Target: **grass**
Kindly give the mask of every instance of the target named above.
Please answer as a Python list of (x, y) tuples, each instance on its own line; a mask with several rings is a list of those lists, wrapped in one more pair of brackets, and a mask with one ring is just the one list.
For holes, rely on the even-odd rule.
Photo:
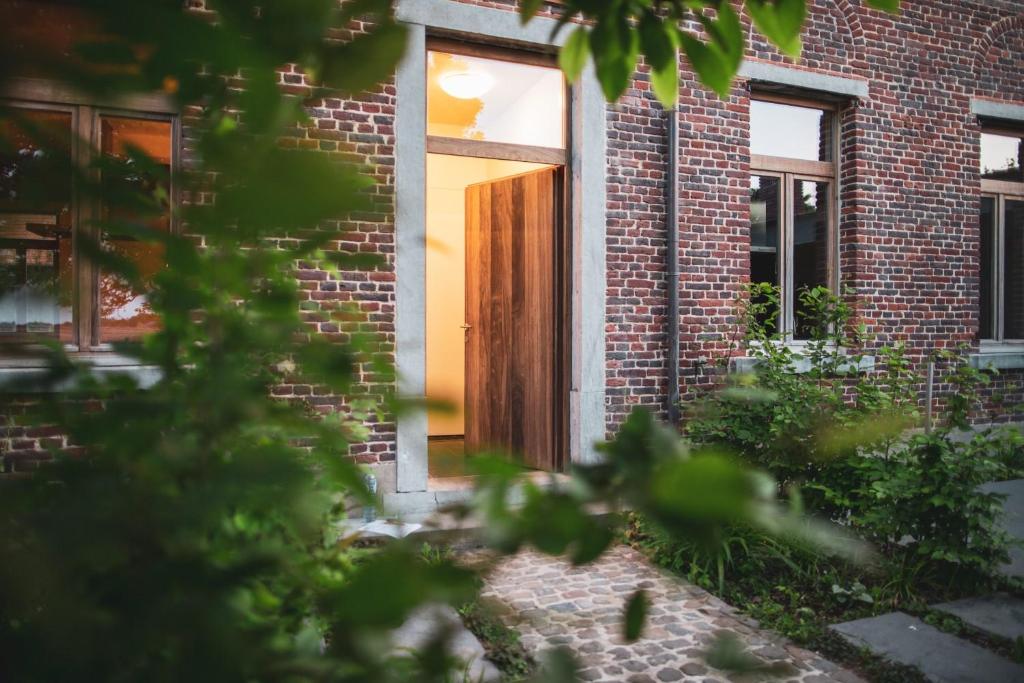
[[(524, 680), (532, 676), (537, 670), (537, 663), (533, 657), (520, 642), (519, 633), (504, 623), (500, 616), (503, 606), (499, 603), (478, 597), (458, 607), (457, 610), (466, 628), (477, 637), (484, 649), (486, 658), (494, 664), (502, 674), (503, 681), (510, 683)], [(426, 561), (432, 563), (439, 563), (453, 559), (455, 552), (449, 546), (424, 544), (420, 552)]]
[(466, 627), (479, 639), (485, 650), (487, 659), (496, 665), (505, 681), (518, 681), (526, 679), (536, 671), (536, 661), (520, 642), (518, 632), (506, 625), (499, 616), (500, 609), (486, 600), (478, 599), (465, 604), (457, 609)]
[(979, 580), (959, 587), (928, 579), (913, 565), (884, 559), (873, 566), (853, 566), (838, 559), (825, 557), (808, 549), (768, 538), (751, 530), (738, 530), (718, 541), (715, 550), (671, 542), (638, 517), (632, 517), (626, 540), (657, 564), (708, 590), (759, 622), (762, 627), (776, 631), (801, 646), (817, 652), (838, 665), (853, 670), (871, 682), (925, 681), (917, 669), (895, 664), (852, 646), (828, 629), (829, 625), (901, 610), (964, 637), (1011, 659), (1021, 655), (1024, 645), (987, 638), (928, 608), (930, 604), (1012, 587), (997, 581)]

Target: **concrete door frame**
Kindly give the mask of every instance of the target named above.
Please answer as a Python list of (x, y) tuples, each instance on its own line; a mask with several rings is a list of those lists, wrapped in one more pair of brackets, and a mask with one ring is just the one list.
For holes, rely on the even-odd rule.
[[(498, 39), (526, 46), (558, 46), (564, 42), (569, 30), (565, 29), (552, 41), (553, 19), (537, 18), (522, 27), (516, 12), (470, 5), (453, 0), (399, 0), (395, 16), (408, 27), (407, 51), (396, 72), (395, 161), (396, 213), (396, 299), (395, 304), (396, 366), (400, 396), (422, 398), (425, 392), (426, 134), (426, 35), (431, 28), (468, 39)], [(593, 445), (605, 437), (605, 366), (604, 319), (605, 315), (606, 145), (605, 100), (590, 64), (571, 89), (569, 169), (571, 180), (571, 309), (572, 323), (569, 443), (571, 463), (588, 462), (597, 457)], [(398, 493), (428, 490), (427, 415), (420, 410), (397, 418), (396, 488)]]

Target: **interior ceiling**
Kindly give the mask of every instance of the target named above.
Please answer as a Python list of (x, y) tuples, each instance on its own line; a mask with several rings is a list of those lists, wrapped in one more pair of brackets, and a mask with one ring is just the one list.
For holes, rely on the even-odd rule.
[[(551, 69), (499, 60), (479, 58), (433, 51), (429, 51), (427, 73), (427, 105), (428, 123), (458, 126), (469, 129), (475, 125), (478, 117), (486, 105), (489, 112), (499, 112), (509, 108), (520, 98), (538, 84)], [(494, 86), (480, 98), (462, 99), (453, 97), (440, 88), (439, 77), (445, 73), (472, 70), (487, 71), (495, 80)], [(477, 130), (470, 134), (464, 131), (461, 137), (482, 139), (483, 133)]]

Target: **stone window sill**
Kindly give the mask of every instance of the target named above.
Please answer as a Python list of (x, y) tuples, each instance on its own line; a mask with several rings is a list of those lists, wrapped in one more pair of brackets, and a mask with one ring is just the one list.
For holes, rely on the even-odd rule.
[(968, 359), (969, 365), (973, 368), (983, 370), (1000, 370), (1024, 368), (1024, 343), (990, 342), (983, 341), (978, 352), (969, 354)]
[[(848, 361), (839, 364), (838, 373), (843, 375), (873, 372), (875, 365), (875, 358), (871, 356), (866, 356), (856, 359), (852, 358)], [(737, 357), (730, 360), (730, 372), (736, 374), (753, 372), (756, 368), (759, 360), (753, 357)], [(802, 348), (794, 347), (793, 372), (797, 374), (806, 374), (812, 370), (811, 360), (805, 356), (801, 354)]]
[[(0, 360), (0, 394), (23, 393), (44, 393), (65, 391), (72, 388), (70, 383), (53, 387), (42, 387), (39, 383), (46, 378), (48, 370), (37, 358), (9, 358)], [(92, 367), (94, 374), (99, 377), (118, 375), (126, 375), (134, 378), (141, 388), (149, 388), (161, 379), (161, 371), (157, 366), (140, 365), (136, 359), (110, 352), (70, 353), (71, 358)]]

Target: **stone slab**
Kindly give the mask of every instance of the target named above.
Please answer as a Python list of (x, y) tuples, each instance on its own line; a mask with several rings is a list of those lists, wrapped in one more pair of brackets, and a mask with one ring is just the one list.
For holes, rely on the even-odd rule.
[[(1007, 496), (1003, 503), (1004, 515), (1001, 521), (1002, 528), (1007, 532), (1010, 538), (1020, 542), (1024, 542), (1024, 479), (1018, 479), (986, 484), (980, 487), (982, 491), (999, 493)], [(1003, 574), (1008, 576), (1024, 578), (1024, 545), (1015, 545), (1010, 548), (1010, 562), (1004, 565), (1002, 569)]]
[(449, 654), (463, 664), (465, 668), (457, 670), (464, 674), (464, 680), (473, 682), (496, 683), (501, 680), (501, 674), (493, 663), (485, 659), (485, 650), (475, 635), (466, 629), (457, 613), (451, 606), (442, 604), (428, 604), (413, 612), (404, 624), (392, 633), (392, 645), (398, 654), (421, 650), (430, 645), (440, 635), (446, 635)]
[(970, 598), (934, 605), (932, 608), (955, 616), (974, 628), (989, 634), (1012, 640), (1024, 636), (1024, 600), (1004, 593), (997, 593), (980, 597)]
[(1024, 680), (1024, 667), (1014, 663), (967, 641), (943, 632), (905, 613), (895, 612), (880, 616), (833, 625), (829, 627), (854, 646), (867, 648), (872, 652), (888, 660), (916, 667), (931, 681), (938, 683), (1005, 683)]

